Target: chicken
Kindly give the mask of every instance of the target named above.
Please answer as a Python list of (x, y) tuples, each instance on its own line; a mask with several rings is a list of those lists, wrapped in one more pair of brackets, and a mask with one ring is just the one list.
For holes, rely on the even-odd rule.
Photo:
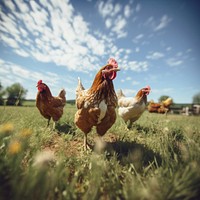
[(38, 88), (38, 92), (36, 98), (36, 106), (44, 118), (48, 119), (48, 123), (47, 125), (48, 127), (51, 119), (52, 118), (54, 122), (53, 127), (54, 130), (55, 128), (56, 122), (60, 119), (63, 114), (63, 109), (66, 103), (66, 96), (65, 98), (66, 93), (64, 89), (62, 89), (57, 97), (52, 96), (51, 92), (48, 86), (40, 80), (39, 80), (36, 87)]
[(167, 108), (169, 108), (169, 107), (173, 102), (172, 98), (167, 98), (167, 99), (162, 101), (163, 105)]
[(92, 85), (89, 90), (85, 90), (79, 78), (78, 85), (76, 91), (76, 105), (78, 110), (75, 114), (74, 123), (75, 121), (76, 126), (84, 132), (84, 149), (87, 150), (90, 146), (87, 141), (87, 135), (91, 130), (94, 125), (96, 127), (96, 131), (99, 136), (103, 136), (107, 131), (115, 122), (116, 118), (116, 114), (115, 109), (117, 106), (117, 97), (114, 88), (113, 81), (116, 77), (117, 73), (120, 69), (118, 67), (118, 63), (112, 58), (110, 58), (107, 64), (101, 68), (95, 77)]
[(118, 94), (118, 107), (119, 105), (118, 112), (119, 116), (123, 119), (125, 123), (129, 122), (129, 124), (127, 126), (128, 129), (130, 129), (132, 125), (132, 123), (139, 119), (143, 112), (145, 111), (147, 103), (147, 96), (150, 92), (151, 88), (148, 86), (139, 90), (135, 97), (125, 97), (121, 89), (119, 93)]
[(148, 111), (151, 112), (161, 113), (164, 114), (162, 113), (166, 114), (169, 110), (170, 105), (174, 102), (173, 101), (172, 98), (166, 98), (168, 99), (161, 101), (163, 102), (157, 103), (153, 102), (155, 101), (150, 101), (149, 105), (148, 106)]

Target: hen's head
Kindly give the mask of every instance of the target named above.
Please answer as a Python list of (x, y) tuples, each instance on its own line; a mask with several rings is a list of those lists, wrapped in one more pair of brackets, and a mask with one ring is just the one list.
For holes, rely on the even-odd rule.
[(150, 86), (146, 86), (146, 87), (142, 89), (142, 92), (146, 95), (148, 95), (149, 94), (151, 90)]
[(118, 64), (116, 60), (112, 58), (111, 57), (108, 61), (108, 64), (103, 67), (102, 70), (102, 75), (105, 79), (109, 79), (112, 80), (116, 77), (117, 73), (117, 71), (121, 70), (118, 68)]
[(37, 87), (39, 92), (42, 92), (47, 89), (45, 88), (47, 87), (46, 84), (43, 83), (42, 80), (39, 80), (36, 87)]

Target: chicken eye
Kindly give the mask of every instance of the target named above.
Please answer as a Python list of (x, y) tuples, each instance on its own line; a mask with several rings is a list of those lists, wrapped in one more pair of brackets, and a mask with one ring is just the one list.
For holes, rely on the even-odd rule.
[(107, 66), (107, 68), (105, 69), (109, 70), (113, 67), (111, 66)]

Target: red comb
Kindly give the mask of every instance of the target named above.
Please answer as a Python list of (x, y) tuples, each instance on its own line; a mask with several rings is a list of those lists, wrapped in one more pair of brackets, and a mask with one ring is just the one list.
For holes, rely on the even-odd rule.
[(118, 66), (118, 65), (117, 61), (113, 58), (109, 58), (108, 63), (109, 64), (110, 64), (117, 68)]
[(42, 82), (42, 80), (39, 80), (37, 84), (38, 85), (40, 85)]
[(151, 90), (151, 89), (149, 85), (147, 85), (146, 87), (150, 92)]

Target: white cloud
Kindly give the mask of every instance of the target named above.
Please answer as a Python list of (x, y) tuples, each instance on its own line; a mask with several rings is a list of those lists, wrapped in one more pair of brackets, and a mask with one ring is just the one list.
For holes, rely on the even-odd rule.
[(154, 29), (154, 31), (158, 31), (166, 27), (171, 21), (171, 20), (167, 15), (163, 15), (161, 19), (160, 18), (160, 22)]
[(140, 34), (136, 36), (135, 37), (133, 40), (134, 43), (137, 43), (141, 41), (141, 40), (144, 36), (144, 34)]
[(150, 52), (152, 53), (148, 53), (150, 54), (146, 56), (147, 59), (156, 60), (160, 59), (160, 58), (164, 57), (164, 54), (159, 52)]
[(127, 82), (128, 81), (132, 80), (132, 78), (130, 77), (126, 77)]
[(19, 46), (17, 42), (12, 38), (6, 36), (6, 35), (2, 35), (0, 36), (1, 40), (2, 40), (6, 43), (5, 44), (13, 48), (19, 48)]
[[(70, 69), (79, 71), (87, 68), (88, 65), (94, 65), (92, 61), (96, 61), (98, 58), (90, 59), (91, 57), (104, 56), (106, 47), (105, 37), (104, 40), (102, 34), (97, 38), (94, 34), (90, 33), (89, 25), (80, 14), (75, 14), (72, 5), (67, 1), (53, 1), (47, 2), (42, 0), (38, 2), (34, 1), (17, 1), (15, 2), (21, 13), (14, 10), (7, 13), (2, 13), (2, 20), (0, 22), (1, 41), (6, 45), (12, 48), (13, 51), (17, 54), (24, 57), (32, 57), (37, 60), (43, 62), (53, 62), (57, 65), (63, 65)], [(116, 4), (113, 11), (116, 14), (120, 9), (120, 5)], [(7, 7), (14, 9), (15, 5), (11, 3), (6, 3)], [(80, 67), (80, 63), (86, 63), (87, 65)], [(12, 14), (12, 18), (8, 16)], [(117, 27), (115, 31), (118, 31)], [(90, 56), (86, 55), (90, 53)]]
[(159, 22), (152, 16), (149, 17), (144, 24), (144, 26), (151, 28), (152, 30), (156, 32), (161, 30), (167, 27), (172, 20), (172, 19), (167, 16), (168, 15), (163, 15), (159, 21)]
[(149, 75), (145, 77), (145, 81), (150, 82), (157, 82), (157, 81), (159, 77), (158, 75), (152, 74), (147, 74)]
[(177, 52), (176, 56), (179, 57), (180, 57), (184, 54), (181, 52)]
[(125, 28), (127, 24), (127, 17), (128, 19), (131, 15), (132, 14), (132, 10), (129, 4), (126, 4), (123, 9), (122, 11), (122, 7), (124, 7), (118, 3), (116, 4), (114, 4), (112, 0), (110, 0), (106, 2), (100, 1), (100, 3), (98, 5), (98, 9), (99, 13), (102, 17), (104, 19), (106, 28), (110, 30), (110, 33), (111, 37), (114, 33), (115, 34), (117, 38), (122, 38), (127, 36), (127, 31), (126, 33)]
[(123, 7), (119, 4), (118, 3), (114, 5), (112, 2), (112, 0), (108, 0), (107, 2), (100, 1), (100, 3), (98, 5), (98, 10), (100, 14), (103, 18), (105, 18), (109, 16), (112, 16), (113, 17), (117, 15), (121, 10), (121, 7)]
[(140, 39), (144, 37), (144, 35), (142, 34), (140, 34), (136, 36), (135, 39), (139, 40)]
[(137, 81), (132, 81), (132, 85), (138, 85), (140, 83)]
[(37, 93), (36, 84), (39, 79), (43, 80), (50, 88), (53, 95), (57, 95), (60, 89), (64, 87), (67, 92), (67, 97), (73, 99), (75, 98), (75, 90), (74, 85), (73, 87), (75, 81), (77, 82), (74, 77), (68, 76), (67, 74), (63, 75), (58, 75), (57, 73), (53, 73), (49, 71), (45, 71), (40, 69), (37, 70), (39, 71), (35, 71), (27, 69), (27, 67), (18, 65), (17, 64), (0, 59), (0, 65), (3, 65), (4, 67), (0, 69), (0, 80), (4, 87), (10, 86), (12, 84), (17, 82), (23, 85), (28, 91), (26, 98), (29, 99), (35, 99), (36, 93)]
[(15, 3), (20, 11), (21, 13), (25, 13), (29, 12), (29, 9), (27, 3), (25, 3), (21, 0), (16, 1), (18, 0), (16, 0)]
[(86, 72), (95, 70), (97, 66), (102, 64), (102, 59), (108, 59), (108, 56), (114, 56), (122, 66), (131, 66), (127, 68), (136, 71), (145, 71), (149, 67), (143, 62), (128, 62), (131, 50), (127, 49), (118, 49), (114, 42), (115, 42), (116, 38), (121, 38), (126, 36), (127, 18), (130, 18), (132, 13), (131, 4), (123, 5), (119, 3), (115, 3), (111, 0), (104, 2), (100, 2), (98, 5), (99, 12), (105, 21), (107, 27), (112, 35), (106, 35), (99, 31), (91, 29), (91, 25), (86, 21), (81, 14), (76, 12), (69, 0), (64, 1), (60, 0), (56, 1), (53, 0), (49, 1), (45, 0), (31, 1), (14, 0), (12, 1), (6, 1), (2, 10), (0, 24), (0, 34), (1, 44), (10, 47), (10, 50), (22, 57), (29, 57), (38, 61), (48, 63), (52, 62), (58, 66), (63, 66), (70, 70)]
[(4, 2), (8, 8), (12, 11), (15, 11), (16, 8), (14, 3), (11, 1), (4, 1)]
[(192, 52), (192, 49), (190, 48), (186, 50), (186, 53), (188, 53)]
[(74, 17), (73, 26), (74, 30), (76, 34), (76, 36), (77, 36), (81, 37), (78, 39), (81, 41), (83, 40), (84, 42), (84, 38), (88, 33), (89, 31), (87, 22), (85, 22), (82, 16), (78, 15)]
[[(12, 78), (13, 83), (16, 82), (17, 77), (20, 82), (24, 82), (22, 80), (37, 81), (39, 77), (41, 79), (42, 79), (47, 82), (48, 82), (52, 85), (57, 83), (59, 79), (58, 75), (54, 73), (50, 72), (47, 71), (42, 73), (30, 70), (29, 70), (26, 68), (19, 65), (15, 64), (11, 62), (3, 61), (5, 60), (0, 59), (0, 64), (4, 66), (4, 67), (2, 71), (5, 74), (0, 78), (5, 79), (6, 79), (8, 75), (12, 75)], [(15, 78), (14, 80), (13, 78), (14, 76)]]
[(135, 51), (136, 53), (140, 52), (140, 48), (138, 47), (136, 47)]
[(128, 34), (123, 30), (127, 23), (127, 21), (122, 16), (118, 16), (114, 23), (114, 28), (113, 26), (112, 31), (114, 31), (117, 35), (118, 38), (124, 37)]
[(121, 5), (117, 3), (114, 7), (114, 12), (113, 10), (112, 16), (116, 16), (121, 10), (122, 5), (121, 7)]
[(144, 24), (146, 25), (150, 25), (149, 24), (153, 23), (154, 19), (153, 15), (152, 17), (151, 15)]
[(87, 41), (91, 41), (87, 43), (87, 45), (91, 50), (92, 48), (93, 53), (97, 55), (101, 55), (102, 56), (104, 54), (105, 50), (105, 45), (103, 40), (98, 40), (94, 37), (91, 35), (89, 35), (85, 38), (87, 38)]
[(106, 28), (108, 28), (109, 29), (112, 25), (112, 19), (111, 18), (107, 18), (105, 21)]
[(148, 63), (145, 61), (130, 61), (130, 63), (129, 61), (125, 67), (124, 66), (125, 70), (129, 70), (127, 69), (138, 72), (147, 71), (148, 69)]
[(137, 13), (138, 12), (141, 10), (141, 5), (139, 4), (137, 4), (135, 9)]
[(48, 17), (49, 17), (48, 13), (44, 10), (37, 10), (33, 12), (30, 12), (30, 14), (34, 21), (36, 25), (41, 26), (39, 27), (45, 26), (48, 21)]
[(166, 61), (168, 65), (173, 67), (178, 66), (184, 63), (183, 62), (183, 61), (176, 58), (168, 58), (170, 59), (166, 59), (168, 60)]
[(21, 56), (24, 57), (28, 57), (29, 55), (27, 52), (21, 49), (17, 49), (13, 50), (16, 51), (14, 52)]
[(124, 10), (124, 16), (128, 18), (131, 16), (132, 11), (130, 5), (126, 4), (128, 5), (125, 5)]
[(167, 47), (166, 50), (169, 51), (173, 48), (171, 47)]

